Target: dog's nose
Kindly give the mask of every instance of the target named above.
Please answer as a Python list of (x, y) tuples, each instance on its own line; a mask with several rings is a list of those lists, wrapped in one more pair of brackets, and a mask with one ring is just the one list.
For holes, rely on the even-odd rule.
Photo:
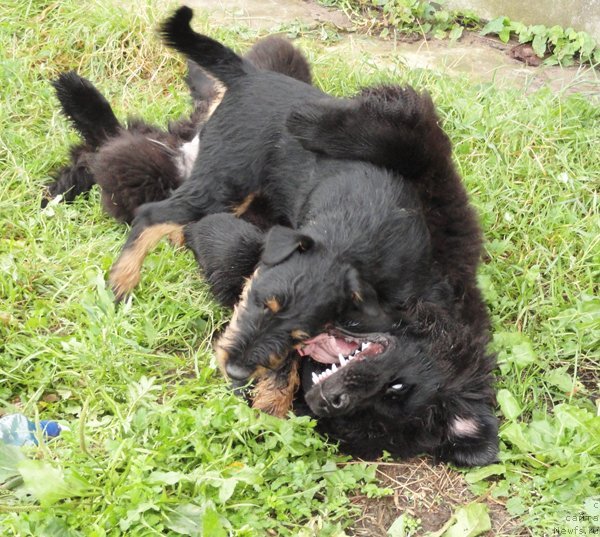
[(228, 376), (232, 381), (245, 382), (250, 378), (254, 371), (253, 369), (246, 366), (234, 363), (229, 360), (225, 366), (226, 372)]
[(339, 411), (345, 409), (348, 405), (350, 401), (350, 397), (344, 393), (340, 393), (342, 394), (337, 394), (332, 397), (328, 401), (329, 404), (334, 410)]

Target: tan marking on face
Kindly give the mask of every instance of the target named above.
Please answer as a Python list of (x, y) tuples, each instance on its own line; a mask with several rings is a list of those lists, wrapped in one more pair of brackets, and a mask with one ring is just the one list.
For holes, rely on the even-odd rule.
[(281, 308), (281, 304), (279, 303), (275, 297), (272, 297), (267, 300), (266, 299), (265, 306), (273, 313), (277, 313), (279, 312)]
[(309, 339), (309, 334), (302, 330), (298, 329), (291, 332), (291, 337), (296, 340), (303, 341), (307, 339)]
[(238, 218), (242, 216), (248, 209), (256, 197), (256, 193), (252, 193), (245, 197), (241, 204), (234, 208), (233, 212), (234, 216), (238, 217)]
[(270, 371), (264, 376), (260, 378), (254, 390), (252, 407), (277, 417), (284, 418), (290, 410), (293, 400), (294, 395), (300, 384), (300, 379), (298, 369), (298, 361), (294, 361), (288, 375), (284, 378), (279, 377), (277, 372)]
[(239, 329), (238, 320), (241, 312), (246, 309), (248, 297), (253, 280), (258, 275), (258, 269), (256, 269), (252, 276), (247, 278), (238, 302), (234, 307), (233, 313), (230, 321), (224, 332), (215, 344), (215, 350), (221, 371), (226, 376), (225, 366), (229, 357), (228, 349), (235, 341), (239, 333)]
[(145, 258), (149, 252), (153, 249), (164, 236), (173, 233), (179, 233), (183, 234), (183, 226), (170, 222), (151, 226), (143, 230), (132, 246), (123, 251), (120, 256), (112, 267), (109, 280), (112, 288), (117, 298), (121, 298), (131, 292), (139, 282), (141, 269)]
[(269, 355), (269, 367), (273, 369), (277, 369), (281, 364), (284, 358), (274, 353), (273, 353)]

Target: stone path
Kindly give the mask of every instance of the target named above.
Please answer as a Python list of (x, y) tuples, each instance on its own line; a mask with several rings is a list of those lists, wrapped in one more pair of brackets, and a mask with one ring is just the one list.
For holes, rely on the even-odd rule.
[(383, 39), (354, 32), (352, 23), (342, 11), (325, 8), (309, 0), (187, 0), (190, 6), (206, 10), (212, 23), (226, 25), (241, 25), (267, 32), (279, 31), (283, 25), (298, 23), (305, 27), (317, 27), (326, 24), (339, 30), (342, 39), (325, 45), (329, 49), (349, 58), (363, 58), (366, 54), (383, 65), (392, 65), (400, 61), (413, 68), (426, 68), (457, 76), (466, 76), (475, 81), (493, 81), (500, 85), (509, 85), (531, 91), (546, 85), (555, 91), (579, 92), (600, 98), (600, 78), (598, 72), (586, 67), (561, 68), (557, 67), (528, 67), (523, 63), (508, 56), (507, 51), (510, 47), (496, 40), (466, 32), (459, 42), (432, 40), (409, 43), (391, 39)]

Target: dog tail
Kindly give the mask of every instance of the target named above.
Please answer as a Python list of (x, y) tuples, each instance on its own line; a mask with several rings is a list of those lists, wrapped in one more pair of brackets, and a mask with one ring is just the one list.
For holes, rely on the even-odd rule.
[(101, 93), (96, 89), (92, 83), (80, 76), (74, 71), (63, 73), (52, 84), (55, 89), (57, 97), (60, 102), (63, 114), (69, 119), (88, 145), (95, 149), (101, 145), (108, 138), (116, 134), (120, 128), (120, 124), (113, 112), (111, 106)]
[(161, 25), (160, 32), (165, 43), (183, 54), (228, 87), (237, 79), (245, 75), (252, 67), (250, 63), (245, 61), (230, 49), (213, 39), (193, 31), (190, 25), (193, 15), (193, 10), (185, 6), (180, 8), (168, 19)]

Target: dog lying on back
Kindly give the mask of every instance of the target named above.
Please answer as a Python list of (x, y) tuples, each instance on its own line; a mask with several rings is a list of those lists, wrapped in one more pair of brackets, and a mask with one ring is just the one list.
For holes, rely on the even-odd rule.
[[(368, 298), (375, 312), (345, 307), (328, 329), (313, 337), (297, 332), (296, 352), (291, 352), (275, 374), (258, 374), (255, 407), (271, 409), (283, 401), (282, 410), (293, 399), (295, 413), (306, 413), (318, 419), (318, 429), (338, 441), (345, 452), (371, 459), (385, 450), (400, 458), (425, 452), (462, 466), (489, 464), (496, 459), (498, 447), (493, 374), (495, 357), (486, 351), (489, 335), (489, 318), (476, 283), (476, 270), (480, 259), (482, 238), (477, 219), (452, 161), (450, 142), (441, 128), (431, 100), (407, 88), (383, 87), (364, 90), (357, 98), (344, 101), (326, 99), (302, 103), (288, 115), (286, 125), (306, 149), (316, 154), (316, 158), (367, 161), (400, 175), (415, 188), (430, 239), (430, 257), (423, 249), (412, 253), (430, 261), (433, 282), (427, 290), (394, 311), (381, 311), (380, 296)], [(287, 314), (278, 306), (283, 300), (269, 301), (252, 291), (262, 271), (271, 267), (273, 246), (280, 255), (301, 256), (306, 256), (315, 245), (310, 235), (277, 228), (269, 234), (229, 213), (212, 214), (185, 227), (185, 238), (220, 303), (231, 306), (236, 302), (246, 279), (255, 274), (246, 285), (228, 332), (234, 339), (247, 330), (240, 316), (251, 307), (262, 309), (252, 319), (260, 329), (262, 315)], [(332, 212), (311, 211), (310, 200), (306, 202), (312, 232), (323, 218), (332, 217), (347, 198), (331, 196)], [(325, 246), (336, 249), (335, 242), (355, 230), (334, 226)], [(316, 270), (308, 275), (322, 289), (327, 287), (329, 274)], [(364, 205), (369, 203), (369, 195), (349, 180), (350, 190)], [(364, 214), (351, 202), (346, 207), (359, 222)], [(319, 197), (319, 189), (310, 183), (311, 193)], [(242, 371), (238, 384), (245, 383), (247, 371)], [(288, 382), (299, 367), (299, 379)], [(416, 239), (414, 235), (406, 234), (406, 243)], [(376, 202), (370, 209), (378, 215)], [(391, 239), (390, 249), (399, 245)]]
[[(492, 373), (496, 358), (485, 350), (490, 337), (486, 327), (487, 315), (478, 323), (465, 323), (466, 311), (472, 312), (484, 307), (474, 296), (464, 295), (449, 306), (448, 302), (421, 302), (399, 323), (388, 331), (359, 333), (333, 327), (299, 347), (293, 359), (284, 364), (283, 374), (263, 377), (258, 381), (257, 393), (251, 394), (264, 407), (284, 399), (297, 415), (309, 415), (317, 420), (317, 430), (338, 443), (343, 452), (366, 459), (374, 459), (386, 451), (396, 457), (410, 457), (427, 452), (440, 460), (463, 466), (485, 465), (496, 461), (498, 446), (498, 422), (494, 414), (495, 398)], [(216, 297), (225, 305), (230, 305), (242, 288), (244, 275), (251, 274), (259, 260), (266, 233), (252, 225), (222, 212), (186, 226), (185, 237)], [(298, 370), (300, 375), (293, 383), (295, 392), (290, 400), (287, 372)]]
[[(60, 195), (65, 202), (73, 201), (78, 195), (88, 192), (95, 183), (101, 187), (103, 208), (110, 215), (122, 222), (131, 223), (137, 208), (144, 203), (166, 199), (189, 175), (199, 148), (198, 132), (212, 111), (211, 107), (218, 98), (220, 88), (197, 64), (188, 61), (187, 83), (190, 89), (194, 108), (190, 116), (169, 123), (166, 130), (137, 118), (128, 119), (126, 126), (120, 123), (107, 100), (91, 83), (74, 72), (64, 73), (53, 83), (62, 111), (82, 136), (83, 142), (72, 147), (70, 164), (60, 169), (54, 181), (47, 186), (46, 195), (42, 201), (42, 208), (52, 199)], [(259, 69), (275, 71), (311, 84), (310, 68), (303, 54), (288, 41), (279, 37), (267, 37), (257, 42), (245, 55), (245, 59)]]

